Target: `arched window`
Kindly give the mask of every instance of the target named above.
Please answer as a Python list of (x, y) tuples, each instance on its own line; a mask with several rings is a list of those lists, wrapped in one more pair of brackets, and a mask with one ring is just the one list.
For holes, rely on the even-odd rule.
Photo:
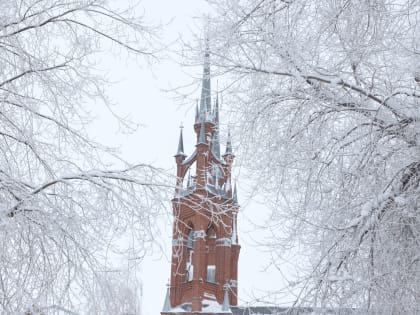
[(207, 238), (211, 239), (215, 239), (216, 237), (216, 233), (213, 226), (209, 227), (206, 234), (207, 236)]
[(193, 265), (194, 245), (194, 230), (192, 226), (190, 226), (188, 231), (187, 246), (187, 252), (186, 273), (186, 281), (188, 282), (193, 280), (194, 265)]
[(194, 232), (192, 228), (191, 227), (188, 234), (187, 245), (188, 248), (193, 250), (194, 248)]
[(216, 232), (213, 225), (211, 224), (207, 230), (206, 235), (206, 244), (207, 248), (206, 252), (207, 258), (206, 256), (207, 264), (207, 272), (206, 281), (209, 282), (216, 283), (216, 260), (215, 253), (216, 255), (215, 248)]
[(186, 266), (186, 281), (188, 282), (193, 280), (193, 277), (194, 267), (192, 259), (193, 259), (193, 250), (190, 250), (188, 260)]

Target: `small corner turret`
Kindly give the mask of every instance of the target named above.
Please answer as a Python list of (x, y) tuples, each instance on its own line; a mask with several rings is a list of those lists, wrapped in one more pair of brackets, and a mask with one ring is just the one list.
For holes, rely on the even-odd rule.
[(178, 141), (177, 153), (175, 154), (176, 162), (177, 164), (181, 164), (184, 159), (185, 159), (186, 155), (184, 152), (183, 135), (183, 125), (181, 124), (180, 128), (179, 143)]
[(224, 159), (227, 164), (231, 165), (235, 156), (233, 153), (231, 137), (230, 131), (229, 129), (228, 134), (226, 146), (225, 152), (223, 156)]

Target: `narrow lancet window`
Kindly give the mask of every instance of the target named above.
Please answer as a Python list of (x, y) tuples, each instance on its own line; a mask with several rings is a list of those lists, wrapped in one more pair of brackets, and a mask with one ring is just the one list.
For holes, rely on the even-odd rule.
[(191, 228), (188, 235), (187, 246), (188, 248), (192, 250), (194, 249), (194, 232)]
[(214, 265), (208, 265), (207, 268), (207, 282), (210, 282), (215, 283), (216, 281), (216, 266)]
[(192, 227), (189, 228), (189, 229), (187, 241), (187, 250), (188, 252), (186, 266), (186, 281), (188, 282), (193, 280), (194, 265), (193, 265), (194, 245), (194, 231)]
[(213, 225), (211, 223), (208, 228), (206, 234), (206, 245), (207, 249), (206, 254), (206, 262), (207, 266), (206, 271), (206, 280), (207, 282), (216, 283), (216, 255), (215, 246), (216, 236), (216, 232)]

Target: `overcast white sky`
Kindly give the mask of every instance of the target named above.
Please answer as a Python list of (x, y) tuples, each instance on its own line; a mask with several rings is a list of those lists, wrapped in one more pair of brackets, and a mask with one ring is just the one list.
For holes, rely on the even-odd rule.
[[(133, 60), (116, 60), (111, 57), (103, 60), (104, 67), (110, 69), (108, 74), (111, 79), (118, 82), (109, 89), (108, 93), (116, 104), (115, 111), (141, 124), (137, 131), (130, 135), (117, 134), (118, 126), (110, 124), (109, 120), (99, 114), (99, 119), (94, 125), (97, 139), (104, 143), (120, 147), (124, 159), (133, 162), (149, 163), (170, 170), (175, 174), (175, 165), (173, 156), (176, 150), (179, 132), (179, 126), (182, 121), (185, 126), (184, 133), (184, 146), (187, 154), (192, 153), (195, 144), (194, 139), (193, 124), (195, 103), (181, 104), (173, 99), (174, 94), (163, 91), (168, 88), (190, 83), (193, 76), (201, 75), (201, 67), (196, 69), (184, 69), (174, 61), (167, 60), (155, 65), (151, 73), (146, 67), (142, 68)], [(239, 263), (239, 303), (243, 305), (250, 301), (253, 293), (261, 295), (264, 290), (281, 287), (281, 279), (278, 273), (263, 271), (270, 255), (258, 251), (252, 240), (261, 240), (263, 233), (254, 231), (249, 221), (262, 222), (264, 215), (261, 206), (252, 204), (242, 208), (238, 223), (240, 242), (242, 246)], [(148, 19), (160, 22), (170, 22), (169, 26), (164, 26), (163, 33), (164, 40), (169, 43), (181, 35), (187, 40), (191, 40), (191, 30), (197, 31), (203, 24), (196, 18), (208, 13), (208, 5), (203, 0), (142, 0), (142, 6)], [(144, 315), (159, 314), (163, 305), (167, 282), (170, 276), (170, 257), (171, 241), (170, 236), (171, 228), (170, 221), (167, 217), (162, 224), (163, 253), (158, 251), (154, 255), (147, 257), (142, 266), (141, 276), (143, 283), (143, 296), (142, 303)], [(245, 204), (244, 196), (239, 189), (239, 202)], [(222, 104), (221, 120), (223, 121), (223, 107), (230, 105)], [(199, 98), (198, 89), (192, 97)]]

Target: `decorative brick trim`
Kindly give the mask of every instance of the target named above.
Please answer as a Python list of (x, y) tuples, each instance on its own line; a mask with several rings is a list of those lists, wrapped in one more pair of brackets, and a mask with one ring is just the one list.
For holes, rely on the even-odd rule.
[(204, 230), (196, 230), (198, 231), (194, 231), (194, 239), (201, 238), (203, 238), (203, 240), (206, 236), (206, 234)]
[(231, 239), (227, 238), (221, 238), (216, 240), (216, 246), (225, 246), (230, 247), (232, 243)]

